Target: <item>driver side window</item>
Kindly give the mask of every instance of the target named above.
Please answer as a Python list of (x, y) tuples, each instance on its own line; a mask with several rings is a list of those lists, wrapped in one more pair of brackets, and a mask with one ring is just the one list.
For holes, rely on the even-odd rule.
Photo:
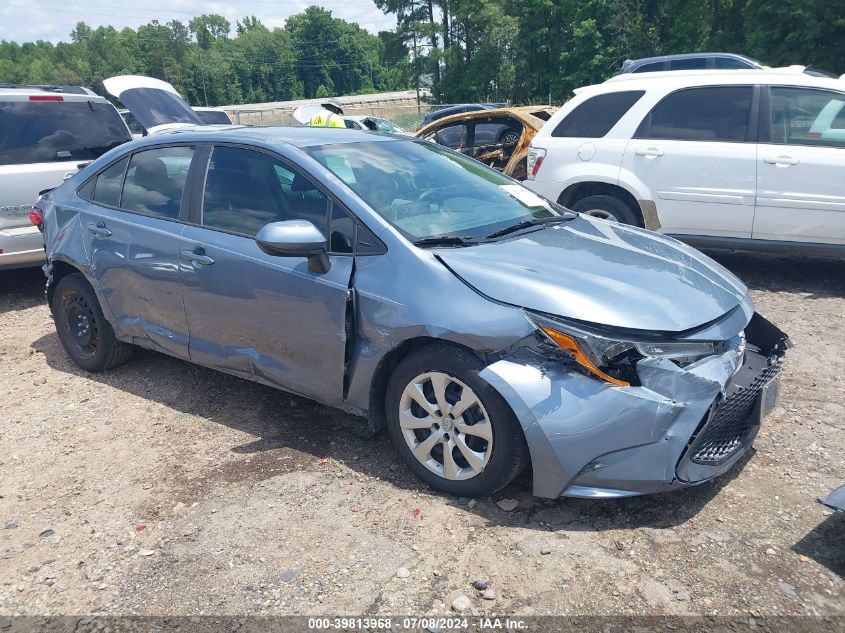
[(441, 128), (434, 133), (433, 140), (437, 143), (451, 149), (460, 151), (465, 148), (467, 139), (467, 129), (465, 124), (455, 124)]
[(202, 206), (202, 222), (203, 226), (253, 237), (263, 225), (273, 222), (301, 219), (310, 221), (326, 235), (327, 231), (328, 199), (307, 177), (284, 163), (265, 153), (234, 147), (216, 146), (213, 150), (207, 173)]

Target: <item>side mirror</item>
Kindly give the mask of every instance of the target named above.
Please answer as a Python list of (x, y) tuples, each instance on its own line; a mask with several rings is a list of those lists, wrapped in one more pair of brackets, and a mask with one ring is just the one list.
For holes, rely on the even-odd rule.
[(318, 228), (310, 222), (305, 220), (290, 220), (279, 222), (269, 223), (261, 228), (256, 235), (255, 240), (260, 249), (268, 255), (286, 257), (308, 257), (309, 271), (320, 274), (328, 272), (330, 264), (327, 252), (327, 239)]

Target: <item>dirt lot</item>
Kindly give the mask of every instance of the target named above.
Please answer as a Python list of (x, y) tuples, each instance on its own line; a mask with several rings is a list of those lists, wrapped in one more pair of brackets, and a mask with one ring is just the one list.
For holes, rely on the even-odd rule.
[[(790, 334), (796, 347), (788, 355), (779, 406), (766, 423), (744, 468), (714, 483), (680, 493), (618, 501), (540, 500), (532, 498), (524, 477), (497, 496), (472, 503), (428, 492), (399, 465), (385, 435), (368, 438), (362, 420), (290, 395), (146, 351), (124, 367), (96, 376), (73, 366), (59, 345), (42, 293), (39, 271), (0, 274), (0, 613), (233, 614), (447, 614), (462, 595), (478, 613), (549, 614), (845, 614), (845, 520), (822, 507), (815, 499), (845, 480), (845, 264), (727, 254), (716, 256), (750, 285), (758, 310)], [(518, 499), (518, 508), (506, 513), (496, 503), (503, 499)], [(485, 600), (471, 583), (483, 579), (492, 591)]]

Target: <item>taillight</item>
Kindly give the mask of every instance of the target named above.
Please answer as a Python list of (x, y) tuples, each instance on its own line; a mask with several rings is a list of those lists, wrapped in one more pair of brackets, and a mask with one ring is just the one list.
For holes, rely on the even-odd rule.
[(34, 95), (29, 97), (29, 101), (63, 101), (63, 97), (58, 95)]
[(546, 149), (530, 147), (527, 158), (527, 179), (533, 181), (540, 168), (546, 155)]
[(29, 219), (31, 224), (40, 228), (38, 229), (42, 231), (44, 219), (40, 212), (37, 208), (33, 207), (29, 212)]

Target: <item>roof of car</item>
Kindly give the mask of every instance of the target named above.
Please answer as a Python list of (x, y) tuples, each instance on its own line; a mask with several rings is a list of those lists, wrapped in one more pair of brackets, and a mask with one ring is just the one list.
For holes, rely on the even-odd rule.
[(59, 86), (55, 87), (41, 86), (28, 86), (8, 84), (0, 84), (0, 95), (5, 96), (25, 97), (32, 96), (47, 95), (59, 97), (66, 101), (76, 101), (99, 100), (106, 101), (105, 98), (87, 89), (78, 87), (67, 87)]
[(217, 126), (193, 126), (173, 129), (166, 132), (147, 136), (142, 140), (151, 143), (172, 142), (188, 140), (205, 141), (240, 141), (268, 145), (286, 143), (302, 148), (313, 146), (365, 142), (398, 140), (396, 136), (377, 132), (339, 128), (299, 126), (279, 127), (252, 127), (233, 125), (221, 125)]
[(88, 96), (100, 96), (89, 89), (81, 86), (50, 84), (37, 85), (33, 84), (20, 84), (0, 82), (0, 92), (18, 94), (24, 93), (39, 94), (47, 93), (54, 94), (72, 94)]
[(725, 57), (733, 59), (739, 59), (757, 64), (757, 62), (751, 58), (741, 54), (720, 52), (697, 52), (693, 53), (674, 54), (626, 60), (626, 64), (630, 63), (638, 65), (651, 62), (668, 61), (683, 59), (690, 59), (716, 57)]
[(678, 87), (699, 85), (742, 84), (779, 84), (823, 87), (840, 90), (845, 89), (845, 80), (805, 75), (803, 66), (790, 66), (792, 67), (763, 69), (663, 71), (646, 73), (627, 73), (614, 76), (603, 83), (576, 90), (603, 91), (613, 86), (619, 86), (628, 89), (636, 85), (651, 86), (665, 85)]

